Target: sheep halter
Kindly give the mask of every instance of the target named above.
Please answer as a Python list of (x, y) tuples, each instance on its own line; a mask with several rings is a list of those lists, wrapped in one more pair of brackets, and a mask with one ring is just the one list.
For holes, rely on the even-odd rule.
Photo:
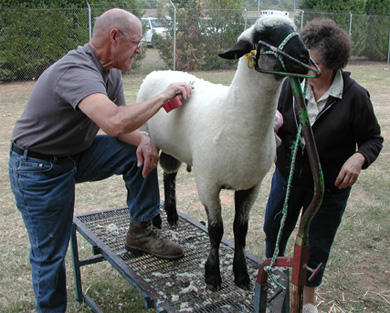
[[(249, 69), (255, 68), (256, 71), (269, 74), (273, 74), (285, 76), (307, 78), (315, 78), (319, 76), (321, 72), (319, 68), (312, 58), (310, 58), (310, 64), (306, 64), (299, 60), (284, 52), (283, 50), (289, 40), (295, 36), (299, 36), (298, 32), (292, 32), (282, 41), (279, 47), (275, 47), (261, 40), (259, 41), (257, 46), (257, 50), (253, 50), (245, 55), (247, 61), (247, 65)], [(282, 56), (300, 65), (310, 71), (315, 73), (311, 75), (307, 74), (292, 73), (262, 69), (259, 67), (258, 62), (260, 55), (271, 55), (278, 59), (282, 66), (285, 71), (286, 69), (285, 64), (283, 60)], [(264, 46), (270, 50), (264, 52), (260, 52), (261, 46)]]

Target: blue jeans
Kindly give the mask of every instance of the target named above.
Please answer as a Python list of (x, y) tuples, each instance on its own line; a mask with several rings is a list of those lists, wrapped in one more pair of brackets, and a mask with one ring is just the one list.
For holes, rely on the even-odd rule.
[[(338, 193), (333, 193), (325, 192), (322, 204), (317, 213), (312, 220), (309, 229), (309, 249), (308, 266), (314, 269), (322, 262), (323, 264), (320, 271), (311, 282), (306, 281), (306, 285), (310, 287), (316, 287), (321, 284), (324, 271), (337, 230), (341, 222), (350, 193), (351, 188), (347, 188)], [(282, 177), (277, 168), (272, 177), (271, 189), (266, 208), (265, 219), (263, 228), (266, 236), (266, 257), (271, 258), (274, 252), (278, 233), (282, 216), (282, 211), (286, 194), (287, 180)], [(296, 225), (301, 209), (306, 210), (312, 200), (313, 192), (313, 188), (304, 188), (297, 186), (292, 186), (290, 192), (287, 217), (284, 226), (281, 241), (279, 247), (279, 256), (284, 256), (286, 246), (289, 238)]]
[(70, 238), (74, 210), (75, 184), (83, 182), (102, 180), (115, 174), (123, 176), (127, 192), (127, 202), (131, 221), (138, 222), (149, 220), (159, 214), (159, 190), (156, 170), (152, 171), (146, 179), (142, 178), (142, 168), (137, 168), (136, 147), (126, 144), (114, 137), (102, 135), (96, 137), (91, 147), (81, 154), (67, 158), (55, 158), (51, 160), (46, 160), (28, 157), (10, 151), (9, 172), (11, 187), (16, 199), (16, 204), (22, 215), (31, 245), (30, 258), (33, 286), (36, 299), (36, 307), (38, 312), (65, 312), (67, 301), (66, 286), (65, 257)]

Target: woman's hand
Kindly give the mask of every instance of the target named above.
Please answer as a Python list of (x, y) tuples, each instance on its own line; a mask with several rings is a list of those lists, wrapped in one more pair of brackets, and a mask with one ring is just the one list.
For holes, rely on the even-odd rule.
[(349, 187), (351, 187), (357, 180), (360, 173), (362, 167), (365, 161), (365, 158), (361, 153), (357, 152), (351, 156), (343, 165), (335, 182), (335, 186), (339, 188), (339, 189), (343, 189)]

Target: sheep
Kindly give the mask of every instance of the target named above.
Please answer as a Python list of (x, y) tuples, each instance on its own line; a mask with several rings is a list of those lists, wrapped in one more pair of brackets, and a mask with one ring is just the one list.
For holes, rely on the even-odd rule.
[[(161, 151), (160, 164), (164, 170), (165, 207), (169, 224), (175, 225), (178, 219), (175, 198), (175, 178), (180, 165), (184, 163), (193, 168), (199, 197), (207, 212), (210, 247), (209, 255), (205, 265), (205, 281), (209, 290), (218, 291), (221, 287), (221, 278), (219, 264), (219, 247), (223, 234), (223, 225), (219, 194), (222, 189), (234, 190), (235, 196), (234, 242), (235, 246), (233, 269), (236, 286), (249, 291), (251, 287), (245, 256), (245, 244), (250, 210), (258, 195), (262, 179), (270, 169), (275, 158), (276, 148), (275, 138), (273, 129), (280, 87), (285, 75), (260, 73), (259, 68), (277, 71), (289, 71), (297, 73), (307, 73), (307, 69), (283, 57), (283, 62), (271, 54), (263, 54), (268, 48), (264, 45), (257, 46), (260, 40), (277, 47), (283, 42), (284, 52), (307, 64), (309, 60), (309, 53), (297, 34), (295, 25), (289, 18), (280, 16), (266, 16), (258, 19), (255, 24), (243, 32), (239, 37), (237, 43), (218, 56), (228, 59), (239, 59), (236, 72), (230, 86), (215, 84), (198, 78), (188, 73), (177, 71), (155, 71), (146, 76), (140, 88), (137, 98), (137, 103), (153, 97), (173, 82), (186, 81), (194, 81), (194, 88), (192, 96), (176, 109), (168, 113), (161, 110), (147, 122), (145, 129)], [(257, 71), (247, 64), (248, 53), (254, 49), (258, 49)], [(287, 42), (283, 40), (292, 33)]]

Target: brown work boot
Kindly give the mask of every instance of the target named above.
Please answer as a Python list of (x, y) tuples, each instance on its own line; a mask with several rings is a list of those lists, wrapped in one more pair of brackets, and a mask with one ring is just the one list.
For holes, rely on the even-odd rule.
[(138, 253), (142, 252), (151, 254), (159, 258), (168, 259), (170, 260), (177, 259), (183, 256), (184, 254), (183, 248), (179, 244), (174, 243), (169, 240), (162, 237), (160, 232), (153, 226), (151, 220), (146, 222), (136, 223), (130, 222), (130, 226), (127, 234), (125, 246), (126, 250), (130, 251), (134, 253)]

